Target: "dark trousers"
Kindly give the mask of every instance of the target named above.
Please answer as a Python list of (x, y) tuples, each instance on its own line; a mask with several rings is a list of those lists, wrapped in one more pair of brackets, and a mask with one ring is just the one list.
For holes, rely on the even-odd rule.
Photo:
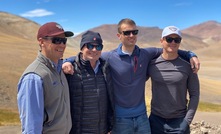
[(154, 134), (190, 134), (190, 130), (189, 126), (187, 122), (184, 118), (179, 118), (167, 119), (151, 114), (150, 113), (149, 122), (150, 120), (151, 133)]

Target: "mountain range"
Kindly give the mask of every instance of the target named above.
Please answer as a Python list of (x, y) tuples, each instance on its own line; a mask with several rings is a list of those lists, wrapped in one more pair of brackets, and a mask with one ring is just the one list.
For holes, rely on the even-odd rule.
[[(17, 91), (16, 88), (19, 78), (24, 70), (35, 58), (37, 54), (37, 50), (39, 49), (38, 44), (36, 37), (37, 32), (40, 25), (37, 23), (22, 17), (18, 16), (5, 12), (0, 12), (0, 44), (1, 52), (0, 73), (1, 71), (0, 80), (0, 107), (9, 107), (16, 108), (16, 95)], [(185, 50), (192, 51), (196, 53), (201, 63), (201, 68), (198, 74), (200, 79), (201, 87), (201, 101), (221, 104), (221, 67), (221, 59), (218, 58), (221, 56), (220, 49), (221, 51), (221, 23), (213, 20), (209, 20), (196, 25), (194, 25), (188, 28), (181, 30), (183, 39), (180, 48)], [(161, 35), (162, 29), (155, 27), (148, 27), (138, 26), (139, 31), (137, 45), (140, 47), (161, 47), (159, 42)], [(117, 24), (105, 24), (89, 29), (100, 33), (102, 37), (104, 46), (104, 51), (107, 51), (117, 47), (120, 42), (116, 36), (117, 32)], [(68, 57), (74, 55), (79, 52), (79, 46), (82, 33), (80, 34), (68, 39), (68, 45), (64, 57)], [(147, 83), (147, 93), (150, 94), (149, 89), (149, 83)]]

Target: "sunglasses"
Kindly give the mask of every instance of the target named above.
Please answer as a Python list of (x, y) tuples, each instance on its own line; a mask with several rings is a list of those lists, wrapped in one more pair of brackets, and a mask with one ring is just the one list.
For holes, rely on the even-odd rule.
[(51, 39), (52, 43), (57, 45), (62, 44), (60, 43), (66, 44), (67, 40), (67, 38), (55, 37), (44, 37), (44, 39)]
[(87, 49), (92, 50), (93, 50), (94, 46), (95, 47), (97, 51), (101, 51), (103, 49), (103, 45), (102, 44), (96, 45), (92, 45), (94, 44), (87, 43), (86, 45)]
[(130, 36), (132, 32), (133, 35), (137, 35), (139, 30), (130, 30), (126, 31), (122, 31), (123, 35), (128, 36), (129, 34)]
[(173, 41), (178, 44), (181, 42), (182, 38), (178, 37), (174, 38), (170, 37), (165, 37), (167, 43), (172, 43), (172, 41)]

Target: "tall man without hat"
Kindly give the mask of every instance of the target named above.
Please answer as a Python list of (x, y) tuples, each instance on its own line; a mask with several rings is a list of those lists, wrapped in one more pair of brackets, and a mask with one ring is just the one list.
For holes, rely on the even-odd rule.
[[(169, 26), (164, 28), (160, 41), (162, 45), (163, 49), (163, 53), (156, 59), (152, 60), (149, 66), (149, 76), (151, 77), (152, 87), (151, 113), (149, 118), (150, 122), (151, 129), (151, 133), (156, 134), (189, 134), (190, 130), (189, 126), (193, 119), (198, 106), (200, 93), (199, 88), (199, 80), (197, 74), (193, 73), (189, 63), (184, 60), (179, 56), (178, 51), (182, 38), (180, 30), (174, 26)], [(187, 92), (189, 97), (187, 99)]]
[(18, 83), (18, 92), (17, 97), (18, 107), (22, 128), (22, 133), (25, 134), (29, 133), (38, 134), (69, 134), (71, 127), (70, 105), (68, 84), (64, 74), (61, 68), (62, 63), (63, 63), (61, 59), (65, 50), (66, 46), (67, 38), (65, 37), (70, 37), (74, 35), (71, 31), (64, 31), (61, 25), (55, 22), (48, 22), (40, 27), (38, 31), (37, 38), (40, 48), (37, 58), (29, 65), (23, 73)]
[(103, 44), (102, 39), (99, 33), (91, 31), (86, 31), (82, 36), (80, 44), (80, 51), (77, 56), (72, 57), (73, 60), (72, 65), (74, 69), (74, 74), (72, 75), (68, 74), (66, 75), (69, 86), (70, 94), (71, 111), (72, 123), (72, 128), (70, 134), (87, 134), (91, 133), (96, 134), (106, 134), (111, 131), (113, 123), (114, 114), (113, 93), (113, 89), (112, 80), (108, 63), (100, 57), (103, 48)]

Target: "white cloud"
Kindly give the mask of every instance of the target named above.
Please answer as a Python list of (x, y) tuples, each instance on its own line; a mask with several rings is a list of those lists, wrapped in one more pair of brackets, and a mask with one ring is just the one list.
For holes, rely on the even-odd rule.
[(21, 14), (19, 14), (23, 17), (40, 17), (52, 15), (55, 13), (46, 10), (44, 9), (34, 9), (36, 10), (29, 11), (25, 13)]
[(74, 32), (74, 37), (82, 33), (83, 32)]

